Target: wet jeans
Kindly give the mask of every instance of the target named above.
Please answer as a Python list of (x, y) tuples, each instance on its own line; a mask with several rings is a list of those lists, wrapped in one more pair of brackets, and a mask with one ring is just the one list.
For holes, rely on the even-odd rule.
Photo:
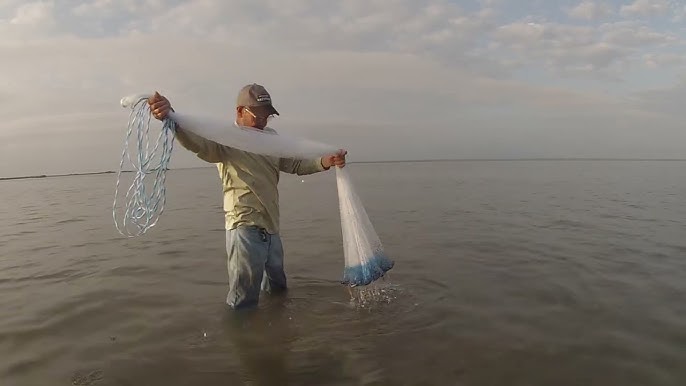
[(282, 291), (287, 288), (286, 278), (283, 265), (283, 248), (279, 234), (269, 234), (262, 228), (251, 226), (241, 226), (226, 232), (227, 269), (229, 287), (226, 302), (229, 306), (235, 309), (258, 304), (260, 291), (263, 290), (268, 293)]

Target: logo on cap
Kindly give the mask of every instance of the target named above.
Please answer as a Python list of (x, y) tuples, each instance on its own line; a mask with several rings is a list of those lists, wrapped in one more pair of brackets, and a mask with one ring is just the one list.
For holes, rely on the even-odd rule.
[(257, 102), (263, 102), (268, 101), (266, 102), (271, 102), (271, 99), (269, 94), (261, 94), (256, 97)]

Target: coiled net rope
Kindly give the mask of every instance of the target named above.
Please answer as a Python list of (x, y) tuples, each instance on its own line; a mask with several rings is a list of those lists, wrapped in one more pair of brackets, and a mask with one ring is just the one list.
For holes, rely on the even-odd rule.
[[(132, 109), (130, 117), (116, 185), (113, 215), (118, 232), (128, 237), (140, 236), (156, 225), (164, 209), (166, 198), (165, 180), (172, 152), (174, 136), (177, 126), (211, 141), (248, 152), (276, 157), (305, 159), (325, 156), (336, 152), (337, 148), (311, 140), (279, 134), (274, 131), (249, 128), (197, 116), (170, 112), (162, 124), (162, 128), (152, 149), (149, 135), (151, 116), (147, 100), (150, 95), (140, 94), (122, 98), (121, 105)], [(381, 277), (395, 265), (385, 253), (382, 245), (353, 186), (347, 171), (336, 167), (340, 211), (345, 260), (342, 283), (351, 287), (368, 285)], [(126, 194), (122, 225), (118, 222), (116, 213), (120, 181), (123, 172), (124, 162), (127, 158), (133, 166), (134, 179)], [(135, 144), (136, 156), (132, 158), (129, 152), (130, 138), (135, 130)], [(154, 180), (150, 189), (146, 189), (145, 176), (154, 175)], [(159, 160), (155, 161), (156, 152), (160, 153)]]
[[(154, 144), (150, 139), (150, 129), (151, 113), (146, 98), (140, 97), (134, 101), (130, 115), (116, 183), (113, 207), (113, 217), (117, 231), (122, 235), (128, 237), (140, 236), (156, 225), (160, 216), (163, 212), (166, 201), (166, 174), (172, 153), (176, 123), (172, 120), (165, 120)], [(132, 168), (133, 179), (123, 199), (124, 204), (121, 210), (116, 206), (121, 202), (120, 191), (120, 182), (125, 171), (124, 164), (127, 158)], [(152, 186), (146, 186), (146, 176), (154, 174)], [(133, 144), (135, 152), (132, 156), (130, 148)], [(123, 210), (119, 220), (117, 213)]]

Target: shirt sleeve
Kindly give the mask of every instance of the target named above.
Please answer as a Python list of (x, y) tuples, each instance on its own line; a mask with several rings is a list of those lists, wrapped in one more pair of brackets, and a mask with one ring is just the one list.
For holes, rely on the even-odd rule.
[(281, 171), (292, 174), (303, 175), (312, 174), (323, 171), (328, 169), (323, 167), (321, 158), (317, 158), (312, 160), (305, 160), (290, 158), (281, 158), (279, 163), (279, 167)]
[(214, 163), (218, 163), (223, 161), (228, 157), (230, 148), (215, 142), (206, 139), (191, 132), (178, 127), (177, 127), (175, 136), (179, 143), (185, 148), (194, 153), (201, 159), (207, 162)]

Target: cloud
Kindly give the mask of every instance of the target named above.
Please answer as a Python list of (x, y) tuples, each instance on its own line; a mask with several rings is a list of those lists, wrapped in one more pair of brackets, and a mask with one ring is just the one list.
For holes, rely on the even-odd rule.
[(671, 0), (670, 4), (673, 12), (672, 22), (677, 23), (681, 22), (686, 21), (686, 5), (680, 0)]
[(502, 27), (494, 34), (494, 39), (502, 45), (513, 51), (529, 64), (538, 61), (545, 63), (548, 68), (555, 72), (560, 73), (587, 68), (589, 72), (606, 69), (622, 58), (626, 57), (629, 52), (627, 47), (617, 46), (598, 39), (594, 28), (579, 26), (570, 26), (553, 23), (516, 22)]
[(642, 66), (642, 56), (648, 52), (655, 55), (662, 54), (661, 50), (667, 51), (684, 45), (684, 39), (677, 34), (657, 32), (648, 26), (636, 21), (628, 21), (581, 26), (550, 22), (536, 22), (523, 20), (500, 26), (492, 35), (494, 43), (491, 52), (495, 55), (515, 57), (519, 60), (519, 68), (542, 65), (554, 75), (568, 77), (586, 77), (617, 81), (621, 80), (621, 75), (627, 69)]
[(657, 32), (652, 30), (646, 26), (631, 22), (620, 22), (601, 26), (600, 29), (604, 34), (602, 39), (606, 42), (614, 45), (633, 48), (636, 47), (649, 45), (653, 47), (663, 45), (671, 44), (679, 42), (679, 38), (673, 34), (666, 34)]
[(29, 3), (22, 5), (17, 9), (14, 17), (10, 20), (10, 24), (17, 25), (38, 26), (42, 24), (53, 22), (52, 12), (54, 8), (54, 1), (43, 1), (39, 2)]
[(487, 8), (469, 12), (450, 1), (440, 0), (428, 4), (409, 0), (379, 1), (355, 0), (323, 4), (294, 0), (265, 2), (260, 7), (251, 2), (226, 3), (216, 2), (190, 2), (181, 4), (155, 17), (144, 25), (134, 25), (138, 29), (177, 36), (180, 30), (186, 36), (202, 36), (250, 47), (261, 46), (265, 49), (289, 49), (302, 51), (323, 50), (332, 51), (399, 52), (426, 55), (436, 58), (465, 61), (463, 54), (473, 48), (476, 41), (494, 26), (493, 13)]
[(645, 54), (643, 58), (646, 65), (651, 68), (657, 69), (665, 67), (682, 67), (686, 66), (686, 54), (666, 53), (661, 53), (659, 54)]
[(261, 47), (265, 50), (288, 49), (303, 51), (322, 50), (405, 52), (426, 55), (448, 62), (458, 62), (477, 70), (483, 68), (491, 72), (495, 66), (469, 52), (479, 48), (479, 39), (495, 26), (495, 14), (490, 7), (473, 10), (467, 10), (448, 0), (440, 0), (427, 4), (409, 0), (379, 1), (351, 0), (343, 2), (323, 3), (301, 0), (272, 0), (260, 2), (241, 0), (230, 2), (205, 0), (193, 1), (112, 1), (100, 0), (65, 9), (64, 3), (59, 3), (57, 17), (61, 30), (43, 36), (69, 35), (80, 37), (100, 37), (153, 35), (166, 36), (170, 39), (193, 38), (220, 41), (232, 46)]
[[(54, 5), (53, 18), (58, 22), (59, 30), (44, 31), (43, 37), (71, 36), (80, 38), (121, 37), (134, 39), (140, 36), (163, 36), (172, 41), (179, 39), (199, 39), (220, 42), (232, 50), (259, 46), (264, 50), (385, 52), (408, 53), (425, 56), (478, 74), (506, 79), (513, 70), (532, 63), (529, 57), (543, 61), (548, 69), (558, 74), (598, 73), (605, 77), (614, 76), (612, 65), (629, 59), (639, 61), (632, 48), (638, 45), (665, 43), (676, 37), (654, 31), (646, 26), (628, 26), (624, 30), (604, 31), (605, 27), (568, 25), (554, 22), (525, 20), (503, 23), (502, 1), (481, 1), (482, 8), (467, 9), (447, 0), (425, 4), (409, 0), (376, 1), (350, 0), (345, 2), (324, 4), (303, 0), (271, 0), (257, 3), (246, 0), (238, 0), (231, 3), (213, 0), (190, 1), (132, 0), (113, 1), (99, 0), (68, 8), (61, 2)], [(607, 13), (609, 5), (584, 0), (569, 11), (572, 15), (596, 17)], [(8, 37), (30, 32), (34, 38), (38, 30), (22, 31), (0, 23), (0, 32), (5, 31)], [(640, 1), (631, 9), (645, 7)], [(589, 70), (579, 72), (580, 67)]]
[(620, 9), (620, 14), (627, 17), (641, 16), (645, 17), (664, 16), (670, 11), (670, 3), (666, 0), (635, 0), (632, 4), (624, 5)]
[[(237, 60), (233, 48), (214, 41), (201, 41), (188, 38), (171, 41), (154, 36), (136, 38), (84, 39), (69, 38), (53, 39), (4, 48), (10, 60), (4, 64), (14, 74), (8, 84), (15, 102), (0, 108), (7, 117), (36, 116), (35, 108), (57, 114), (81, 112), (84, 108), (105, 113), (119, 111), (118, 100), (125, 94), (157, 89), (172, 95), (174, 100), (190, 109), (200, 109), (209, 113), (224, 114), (228, 111), (235, 92), (241, 85), (254, 81), (265, 83), (275, 94), (275, 99), (294, 115), (303, 115), (312, 120), (342, 119), (355, 116), (360, 110), (370, 112), (364, 118), (366, 122), (423, 119), (416, 114), (427, 111), (449, 120), (450, 111), (458, 112), (471, 106), (497, 106), (504, 103), (550, 108), (576, 104), (589, 97), (559, 90), (532, 86), (522, 82), (501, 80), (475, 74), (417, 54), (384, 52), (363, 52), (336, 50), (299, 53), (288, 50), (272, 50), (265, 54), (262, 50), (241, 48), (241, 53), (252, 60)], [(32, 82), (41, 84), (40, 91), (24, 87)], [(50, 56), (52, 61), (40, 61), (44, 55)]]
[(0, 18), (0, 41), (10, 39), (21, 39), (47, 35), (54, 32), (58, 26), (54, 16), (55, 6), (54, 1), (45, 1), (26, 3), (22, 4), (17, 2), (10, 1), (4, 4), (0, 4), (0, 15), (4, 13), (10, 16), (5, 18)]
[(590, 21), (602, 19), (613, 14), (613, 9), (608, 4), (597, 2), (590, 0), (585, 0), (574, 7), (567, 10), (567, 14), (571, 17), (577, 19), (581, 19)]

